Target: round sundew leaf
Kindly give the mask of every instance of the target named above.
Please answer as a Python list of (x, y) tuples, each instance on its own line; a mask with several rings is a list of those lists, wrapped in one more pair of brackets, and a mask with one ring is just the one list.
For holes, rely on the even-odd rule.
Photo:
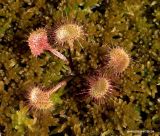
[(128, 67), (130, 62), (130, 58), (128, 54), (123, 50), (125, 49), (119, 48), (115, 48), (110, 51), (110, 56), (109, 56), (110, 58), (108, 66), (116, 73), (120, 73), (124, 72), (124, 70)]

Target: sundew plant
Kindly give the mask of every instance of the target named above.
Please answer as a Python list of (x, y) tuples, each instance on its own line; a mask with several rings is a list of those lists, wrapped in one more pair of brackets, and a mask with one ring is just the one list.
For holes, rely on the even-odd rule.
[(5, 136), (136, 136), (160, 136), (160, 0), (22, 0), (1, 0), (0, 3), (0, 135)]

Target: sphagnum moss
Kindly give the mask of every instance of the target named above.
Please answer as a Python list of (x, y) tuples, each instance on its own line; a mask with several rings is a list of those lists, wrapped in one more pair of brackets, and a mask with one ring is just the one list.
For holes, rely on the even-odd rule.
[[(103, 135), (133, 135), (130, 130), (149, 130), (149, 135), (159, 135), (159, 112), (160, 106), (158, 101), (160, 96), (159, 91), (160, 78), (159, 71), (160, 57), (159, 46), (159, 38), (160, 34), (159, 27), (159, 0), (152, 1), (148, 0), (143, 1), (137, 0), (132, 1), (128, 0), (122, 1), (115, 0), (105, 1), (98, 0), (94, 1), (50, 1), (39, 0), (37, 1), (20, 1), (0, 1), (1, 15), (0, 28), (0, 79), (3, 83), (3, 88), (0, 92), (0, 112), (0, 127), (2, 135), (19, 135), (23, 134), (28, 135), (80, 135), (84, 136)], [(91, 48), (83, 41), (85, 51), (91, 55), (87, 55), (81, 50), (75, 50), (79, 54), (78, 69), (82, 74), (92, 67), (91, 63), (98, 67), (101, 56), (97, 56), (102, 52), (97, 52), (101, 45), (108, 43), (115, 45), (121, 43), (121, 47), (124, 48), (131, 53), (133, 61), (124, 73), (119, 90), (121, 94), (120, 98), (116, 98), (119, 102), (115, 103), (115, 107), (96, 106), (91, 102), (79, 102), (74, 100), (72, 96), (72, 91), (69, 85), (68, 92), (63, 97), (63, 105), (52, 113), (45, 116), (41, 116), (32, 127), (34, 116), (28, 115), (20, 105), (19, 101), (24, 100), (23, 95), (25, 89), (31, 82), (39, 83), (44, 82), (49, 85), (58, 81), (63, 77), (62, 73), (65, 73), (66, 66), (53, 58), (46, 53), (36, 59), (30, 55), (26, 42), (28, 33), (37, 28), (53, 24), (62, 18), (62, 14), (66, 14), (69, 19), (75, 18), (76, 21), (86, 25), (86, 31), (89, 32), (86, 41), (96, 43), (96, 47)], [(68, 55), (66, 51), (64, 55)]]

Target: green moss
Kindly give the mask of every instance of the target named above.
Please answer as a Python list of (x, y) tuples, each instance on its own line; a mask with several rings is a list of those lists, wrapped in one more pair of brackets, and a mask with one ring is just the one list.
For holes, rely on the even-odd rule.
[(25, 133), (25, 129), (27, 129), (27, 128), (31, 131), (32, 131), (36, 128), (33, 128), (34, 125), (36, 121), (36, 118), (32, 119), (31, 119), (27, 116), (28, 108), (26, 107), (22, 107), (22, 110), (20, 106), (20, 111), (16, 111), (16, 113), (11, 116), (13, 128), (16, 130), (17, 130), (17, 135), (24, 135)]
[[(27, 135), (32, 136), (41, 135), (45, 136), (49, 135), (88, 136), (96, 136), (100, 135), (104, 136), (113, 135), (135, 135), (127, 132), (130, 130), (152, 130), (155, 132), (148, 135), (159, 135), (160, 125), (160, 104), (159, 100), (160, 76), (159, 70), (160, 62), (160, 15), (159, 0), (124, 0), (102, 0), (48, 0), (34, 0), (36, 1), (26, 0), (22, 1), (18, 0), (9, 0), (0, 2), (0, 105), (0, 128), (2, 135), (10, 136), (13, 135)], [(116, 80), (117, 90), (120, 94), (111, 104), (101, 105), (97, 105), (88, 98), (84, 98), (79, 95), (78, 101), (75, 92), (80, 92), (83, 87), (80, 83), (84, 81), (78, 76), (61, 91), (57, 94), (51, 98), (58, 103), (54, 111), (43, 113), (28, 112), (21, 101), (25, 101), (25, 91), (31, 86), (35, 84), (40, 84), (46, 87), (54, 85), (71, 73), (71, 69), (74, 74), (85, 74), (92, 70), (99, 68), (104, 60), (107, 50), (116, 46), (123, 47), (130, 55), (132, 60), (129, 67), (120, 78)], [(59, 47), (57, 49), (67, 57), (71, 57), (73, 62), (72, 68), (62, 62), (48, 52), (37, 58), (33, 57), (27, 45), (27, 38), (30, 32), (40, 27), (51, 26), (54, 24), (66, 19), (77, 22), (84, 26), (86, 36), (81, 40), (75, 42), (75, 50), (70, 54), (67, 49)], [(52, 45), (54, 48), (58, 45)]]

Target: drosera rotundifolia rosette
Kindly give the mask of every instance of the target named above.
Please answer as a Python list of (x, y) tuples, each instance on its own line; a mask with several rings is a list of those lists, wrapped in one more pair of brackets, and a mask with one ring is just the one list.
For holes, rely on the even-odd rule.
[[(117, 76), (117, 77), (125, 71), (129, 65), (130, 61), (130, 57), (129, 55), (123, 48), (119, 47), (115, 47), (115, 48), (109, 50), (109, 52), (105, 55), (109, 58), (107, 61), (105, 66), (101, 67), (101, 66), (97, 69), (94, 71), (98, 71), (99, 74), (91, 75), (85, 75), (86, 82), (88, 85), (85, 92), (79, 92), (89, 97), (95, 102), (99, 104), (106, 103), (113, 95), (114, 97), (114, 92), (116, 92), (113, 88), (112, 83), (112, 79), (110, 75), (108, 76), (106, 75), (107, 71), (115, 77)], [(30, 48), (33, 55), (37, 57), (38, 56), (46, 50), (50, 51), (56, 56), (60, 59), (66, 62), (69, 60), (62, 54), (55, 49), (52, 48), (49, 41), (51, 41), (63, 48), (63, 44), (68, 44), (69, 48), (73, 53), (74, 49), (74, 41), (78, 40), (87, 35), (85, 33), (84, 35), (83, 27), (73, 23), (66, 23), (56, 27), (57, 28), (49, 28), (51, 29), (41, 28), (36, 30), (31, 33), (28, 39), (28, 44)], [(50, 98), (51, 93), (55, 92), (64, 85), (68, 84), (67, 83), (67, 79), (58, 83), (56, 88), (54, 88), (50, 90), (46, 90), (36, 86), (31, 89), (28, 96), (29, 106), (37, 110), (46, 110), (50, 109), (55, 106), (54, 105), (52, 101), (51, 102), (49, 96)], [(76, 73), (74, 76), (76, 77)], [(107, 51), (107, 46), (106, 49)], [(106, 74), (101, 74), (104, 73)]]

